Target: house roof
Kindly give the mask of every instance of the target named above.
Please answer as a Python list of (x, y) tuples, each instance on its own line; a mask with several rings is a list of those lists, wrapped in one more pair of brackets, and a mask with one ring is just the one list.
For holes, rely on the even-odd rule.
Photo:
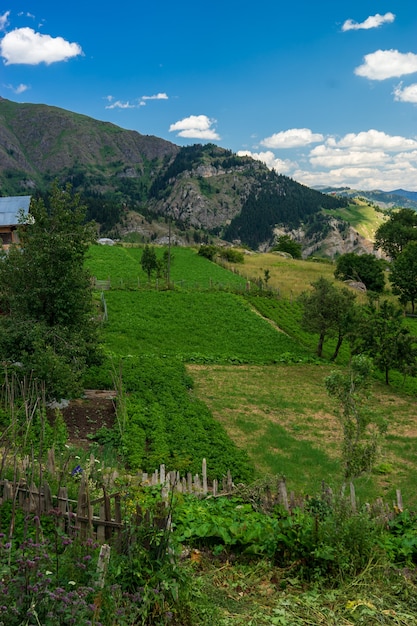
[(16, 226), (19, 222), (19, 211), (23, 210), (26, 215), (29, 211), (31, 196), (14, 196), (12, 197), (0, 197), (0, 226)]

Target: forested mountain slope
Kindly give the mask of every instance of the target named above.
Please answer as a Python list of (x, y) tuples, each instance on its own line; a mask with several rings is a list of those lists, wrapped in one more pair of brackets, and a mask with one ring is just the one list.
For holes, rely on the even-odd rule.
[(334, 209), (346, 205), (348, 200), (323, 194), (269, 170), (265, 165), (248, 157), (239, 157), (230, 151), (212, 144), (181, 147), (157, 137), (148, 136), (58, 108), (39, 104), (19, 104), (0, 98), (0, 195), (43, 194), (55, 178), (62, 184), (68, 182), (83, 195), (89, 207), (89, 217), (96, 220), (107, 232), (122, 222), (129, 209), (144, 215), (169, 217), (182, 229), (190, 228), (201, 229), (230, 240), (238, 240), (254, 248), (272, 243), (275, 225), (291, 229), (299, 226), (323, 208)]

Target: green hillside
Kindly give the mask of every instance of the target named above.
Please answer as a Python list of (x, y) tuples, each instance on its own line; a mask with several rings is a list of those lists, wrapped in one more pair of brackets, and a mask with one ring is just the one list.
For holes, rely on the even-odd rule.
[[(35, 382), (21, 376), (21, 363), (4, 364), (4, 408), (0, 415), (0, 569), (1, 621), (9, 626), (101, 626), (240, 626), (367, 625), (413, 626), (417, 624), (417, 555), (415, 403), (417, 384), (415, 376), (394, 377), (390, 388), (373, 376), (363, 396), (354, 377), (343, 378), (350, 400), (363, 399), (358, 413), (386, 424), (373, 468), (347, 482), (342, 461), (344, 434), (337, 401), (326, 392), (325, 379), (332, 371), (345, 376), (350, 355), (346, 347), (332, 364), (327, 349), (319, 360), (314, 354), (317, 337), (301, 327), (301, 306), (296, 297), (320, 271), (329, 278), (332, 264), (279, 259), (273, 254), (239, 265), (240, 275), (217, 265), (190, 249), (173, 249), (171, 281), (163, 273), (147, 275), (140, 268), (144, 247), (93, 245), (86, 262), (94, 277), (94, 317), (99, 323), (101, 350), (83, 378), (88, 397), (72, 399), (64, 421), (64, 407), (47, 407)], [(100, 429), (91, 396), (114, 404), (113, 416)], [(188, 483), (201, 484), (202, 458), (207, 462), (208, 493), (186, 492)], [(72, 427), (70, 439), (66, 428), (76, 413), (89, 430), (84, 441)], [(226, 495), (214, 491), (214, 478), (231, 486)], [(409, 318), (406, 324), (417, 337), (417, 320)], [(163, 260), (164, 248), (156, 248), (157, 257)], [(15, 482), (20, 490), (11, 498)], [(294, 285), (287, 294), (282, 285)], [(36, 507), (46, 501), (45, 511)]]
[[(142, 275), (139, 281), (130, 274), (137, 273), (141, 248), (97, 247), (91, 249), (89, 265), (101, 279), (108, 273), (112, 277), (113, 289), (105, 293), (108, 317), (102, 331), (106, 349), (113, 358), (137, 358), (143, 355), (186, 363), (195, 384), (194, 394), (204, 401), (238, 447), (247, 452), (258, 474), (284, 474), (295, 489), (303, 491), (316, 490), (325, 475), (337, 483), (342, 479), (338, 450), (341, 444), (341, 432), (336, 415), (336, 407), (325, 392), (324, 379), (332, 369), (345, 367), (349, 359), (348, 346), (343, 346), (336, 365), (314, 357), (317, 338), (300, 328), (301, 310), (293, 295), (267, 296), (258, 291), (254, 280), (251, 295), (243, 291), (240, 277), (199, 256), (191, 249), (178, 250), (172, 270), (179, 289), (167, 291), (153, 279), (150, 285)], [(384, 493), (392, 497), (398, 487), (414, 502), (413, 484), (417, 476), (409, 465), (414, 437), (408, 434), (408, 424), (412, 421), (414, 398), (404, 393), (404, 380), (393, 375), (392, 388), (388, 389), (375, 380), (374, 387), (374, 410), (390, 421), (379, 464), (385, 471), (358, 480), (358, 491), (370, 498)], [(307, 270), (328, 275), (329, 265), (301, 261), (293, 262), (280, 258), (280, 280), (297, 283), (299, 289), (309, 288), (312, 276)], [(273, 269), (278, 257), (265, 254), (262, 267)], [(335, 340), (329, 340), (324, 349), (328, 359), (334, 350)], [(417, 392), (415, 380), (408, 377), (407, 388), (414, 396)], [(235, 286), (242, 295), (224, 292), (224, 284), (232, 291)], [(298, 271), (297, 264), (306, 269), (295, 279)], [(251, 271), (244, 263), (241, 273)]]
[(357, 198), (354, 203), (350, 203), (347, 207), (326, 211), (326, 212), (347, 222), (357, 230), (360, 235), (371, 241), (374, 241), (377, 228), (386, 220), (386, 213), (373, 204)]

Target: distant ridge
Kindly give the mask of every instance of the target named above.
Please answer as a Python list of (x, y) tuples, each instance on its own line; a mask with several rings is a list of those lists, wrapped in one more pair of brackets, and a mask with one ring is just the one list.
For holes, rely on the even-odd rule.
[[(55, 178), (62, 184), (69, 182), (81, 194), (88, 207), (88, 217), (101, 224), (100, 234), (125, 232), (138, 227), (138, 219), (170, 219), (179, 233), (188, 233), (197, 242), (201, 236), (196, 231), (242, 243), (254, 248), (267, 248), (273, 244), (277, 227), (295, 230), (324, 209), (334, 209), (347, 205), (346, 199), (321, 193), (267, 168), (264, 164), (249, 157), (239, 157), (230, 151), (213, 144), (180, 147), (166, 140), (123, 129), (115, 125), (62, 109), (41, 104), (20, 104), (1, 98), (0, 103), (0, 196), (45, 194)], [(319, 232), (320, 223), (316, 221), (315, 230)]]
[(372, 190), (368, 191), (353, 189), (346, 187), (329, 187), (321, 186), (316, 188), (323, 193), (330, 194), (336, 194), (341, 197), (352, 198), (361, 197), (379, 206), (386, 209), (397, 207), (410, 208), (417, 210), (417, 192), (400, 189), (386, 192), (381, 190)]

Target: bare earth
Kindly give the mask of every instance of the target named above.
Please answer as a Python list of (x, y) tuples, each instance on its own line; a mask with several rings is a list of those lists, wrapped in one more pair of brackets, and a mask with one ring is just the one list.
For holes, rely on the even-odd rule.
[(84, 397), (70, 401), (69, 406), (61, 410), (68, 430), (69, 440), (72, 444), (83, 447), (87, 447), (90, 442), (87, 435), (96, 433), (103, 426), (110, 428), (113, 426), (115, 417), (115, 407), (114, 403), (115, 395), (115, 391), (101, 390), (86, 390)]

